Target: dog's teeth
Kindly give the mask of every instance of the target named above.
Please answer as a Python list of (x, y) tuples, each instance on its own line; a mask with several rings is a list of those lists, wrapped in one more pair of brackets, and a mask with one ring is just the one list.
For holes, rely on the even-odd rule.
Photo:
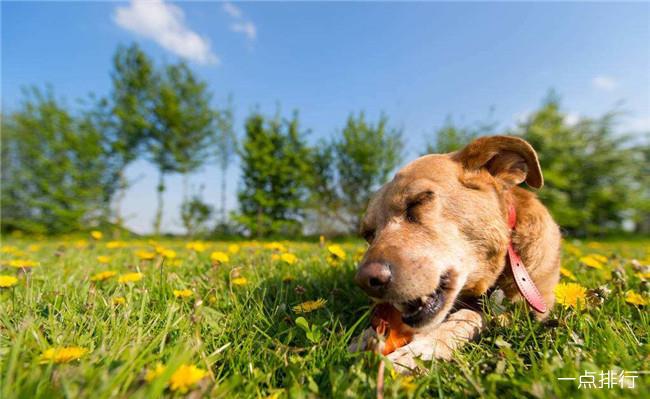
[(421, 296), (420, 299), (421, 303), (426, 303), (428, 300), (428, 296)]
[(394, 303), (393, 305), (400, 313), (404, 313), (406, 310), (405, 306), (403, 304), (399, 303)]

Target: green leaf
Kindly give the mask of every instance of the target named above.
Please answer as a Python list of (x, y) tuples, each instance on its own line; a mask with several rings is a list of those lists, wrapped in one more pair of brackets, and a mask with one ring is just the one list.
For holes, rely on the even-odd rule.
[(309, 324), (307, 320), (303, 317), (298, 317), (295, 321), (296, 325), (300, 327), (302, 329), (307, 332), (309, 332)]

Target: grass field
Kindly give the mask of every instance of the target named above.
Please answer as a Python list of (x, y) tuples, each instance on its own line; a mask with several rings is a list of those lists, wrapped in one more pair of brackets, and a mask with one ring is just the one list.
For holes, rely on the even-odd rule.
[[(96, 239), (30, 240), (22, 237), (3, 240), (0, 288), (0, 397), (5, 398), (150, 398), (162, 396), (221, 397), (375, 397), (378, 356), (369, 353), (349, 354), (346, 349), (349, 340), (368, 325), (369, 300), (351, 283), (356, 261), (366, 246), (359, 242), (336, 245), (298, 242), (264, 243), (249, 242), (109, 241), (96, 235)], [(650, 316), (642, 303), (648, 301), (649, 240), (632, 242), (565, 242), (563, 283), (574, 283), (558, 293), (567, 304), (557, 305), (547, 323), (534, 323), (523, 305), (485, 301), (489, 328), (478, 341), (461, 349), (453, 362), (432, 363), (428, 374), (414, 378), (386, 373), (386, 397), (649, 397), (650, 375), (641, 374), (631, 379), (631, 371), (650, 370)], [(558, 380), (558, 376), (579, 378), (586, 370), (594, 373), (597, 387), (606, 370), (624, 371), (636, 388), (611, 387), (579, 389), (579, 381)]]

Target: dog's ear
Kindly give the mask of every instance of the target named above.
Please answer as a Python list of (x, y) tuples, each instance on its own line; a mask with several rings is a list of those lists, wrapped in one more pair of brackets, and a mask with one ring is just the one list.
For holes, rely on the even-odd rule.
[(541, 188), (543, 184), (543, 177), (536, 152), (530, 144), (521, 138), (510, 136), (488, 136), (478, 138), (459, 151), (453, 154), (452, 158), (462, 163), (466, 170), (477, 170), (484, 168), (492, 175), (510, 186), (515, 186), (525, 181), (530, 187)]

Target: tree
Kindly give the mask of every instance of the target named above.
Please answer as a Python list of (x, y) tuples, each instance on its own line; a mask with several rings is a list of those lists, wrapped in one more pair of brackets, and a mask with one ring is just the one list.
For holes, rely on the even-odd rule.
[(531, 143), (538, 153), (545, 179), (545, 188), (539, 192), (539, 196), (552, 213), (557, 222), (572, 235), (602, 234), (622, 229), (623, 220), (633, 218), (635, 208), (648, 201), (639, 182), (644, 162), (644, 155), (638, 147), (630, 145), (630, 137), (615, 132), (617, 112), (610, 112), (598, 118), (583, 118), (574, 125), (567, 123), (565, 114), (561, 111), (559, 99), (552, 92), (545, 100), (541, 107), (511, 133), (519, 135)]
[(221, 193), (220, 216), (219, 224), (223, 227), (226, 223), (226, 207), (227, 181), (226, 176), (228, 168), (233, 160), (237, 150), (237, 138), (234, 129), (234, 112), (232, 99), (229, 95), (227, 106), (223, 109), (216, 113), (216, 122), (215, 149), (217, 161), (221, 170)]
[(85, 229), (102, 221), (114, 190), (110, 181), (113, 171), (104, 147), (103, 135), (86, 115), (75, 117), (55, 97), (51, 89), (43, 91), (36, 88), (25, 90), (25, 98), (18, 111), (2, 119), (2, 227), (4, 231), (17, 229), (37, 233), (61, 233)]
[(307, 180), (309, 192), (307, 205), (308, 217), (308, 221), (313, 232), (330, 235), (336, 233), (340, 230), (340, 226), (335, 223), (342, 206), (337, 189), (337, 185), (335, 165), (336, 161), (333, 144), (324, 140), (320, 140), (311, 151), (309, 163), (311, 166), (311, 171)]
[(152, 112), (154, 104), (155, 90), (155, 72), (152, 62), (148, 57), (135, 43), (127, 48), (120, 45), (113, 58), (113, 69), (111, 73), (112, 89), (109, 100), (104, 99), (97, 104), (96, 120), (102, 127), (108, 139), (112, 161), (116, 166), (117, 173), (116, 178), (119, 183), (119, 192), (115, 203), (116, 223), (120, 228), (123, 223), (121, 211), (121, 205), (128, 187), (125, 172), (128, 165), (139, 157), (143, 146), (152, 128)]
[(193, 237), (198, 233), (205, 232), (205, 224), (210, 218), (213, 212), (213, 208), (204, 202), (200, 193), (198, 193), (189, 198), (184, 199), (181, 208), (180, 214), (183, 225), (185, 228), (188, 236)]
[[(159, 180), (157, 188), (157, 201), (158, 205), (154, 222), (154, 233), (159, 235), (162, 220), (163, 208), (163, 196), (165, 189), (165, 175), (177, 172), (183, 174), (186, 180), (188, 174), (194, 171), (203, 165), (208, 156), (213, 133), (212, 129), (214, 114), (209, 105), (211, 95), (207, 89), (207, 84), (197, 78), (184, 62), (179, 64), (167, 66), (163, 75), (159, 78), (151, 118), (151, 127), (147, 140), (148, 151), (153, 162), (159, 169)], [(187, 197), (187, 184), (185, 179), (184, 188), (184, 197)]]
[(333, 144), (339, 190), (339, 202), (342, 208), (338, 218), (347, 226), (350, 231), (356, 231), (359, 226), (360, 220), (374, 191), (384, 183), (402, 160), (403, 142), (400, 130), (388, 127), (388, 118), (383, 114), (375, 124), (366, 122), (364, 112), (356, 116), (350, 115), (339, 137)]
[(307, 180), (310, 169), (308, 164), (310, 150), (304, 140), (304, 135), (300, 130), (297, 112), (291, 120), (282, 121), (278, 118), (268, 120), (258, 112), (255, 112), (246, 119), (245, 128), (246, 133), (241, 147), (242, 175), (242, 188), (239, 192), (240, 212), (235, 218), (250, 234), (260, 237), (276, 234), (294, 235), (300, 233), (307, 191)]
[(456, 124), (449, 115), (443, 125), (435, 133), (435, 141), (432, 143), (428, 143), (424, 154), (441, 153), (448, 153), (458, 150), (462, 148), (474, 139), (480, 136), (493, 134), (497, 123), (488, 121), (476, 123), (474, 126), (463, 126)]

